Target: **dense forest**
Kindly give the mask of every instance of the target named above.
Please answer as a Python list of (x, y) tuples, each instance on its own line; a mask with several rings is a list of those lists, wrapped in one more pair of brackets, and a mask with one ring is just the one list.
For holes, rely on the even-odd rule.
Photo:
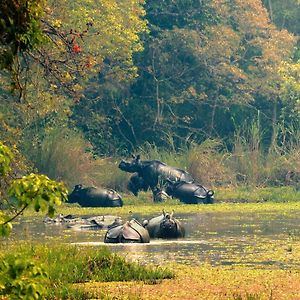
[(121, 157), (139, 152), (148, 157), (164, 159), (189, 170), (197, 178), (208, 185), (237, 184), (266, 185), (297, 184), (300, 177), (299, 112), (300, 88), (300, 45), (298, 39), (300, 27), (300, 3), (296, 0), (236, 0), (232, 1), (220, 0), (154, 0), (145, 2), (141, 0), (67, 1), (63, 0), (42, 2), (36, 0), (6, 1), (0, 3), (0, 136), (2, 141), (13, 149), (17, 158), (14, 169), (17, 174), (33, 169), (46, 174), (55, 180), (63, 180), (70, 186), (79, 182), (86, 184), (100, 184), (122, 188), (123, 175), (116, 176), (116, 161)]

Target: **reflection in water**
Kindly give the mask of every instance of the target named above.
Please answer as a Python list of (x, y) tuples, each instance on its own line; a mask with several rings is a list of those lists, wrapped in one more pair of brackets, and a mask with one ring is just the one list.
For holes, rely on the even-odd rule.
[[(103, 244), (105, 230), (73, 230), (62, 224), (45, 224), (42, 219), (26, 219), (15, 225), (15, 229), (10, 239), (17, 240), (36, 241), (46, 243), (58, 242), (76, 244), (80, 247), (97, 247), (105, 245), (115, 252), (125, 256), (129, 259), (145, 263), (161, 264), (161, 262), (176, 262), (191, 265), (201, 264), (205, 262), (215, 265), (224, 265), (241, 264), (249, 266), (277, 267), (284, 268), (299, 265), (300, 260), (290, 256), (294, 254), (287, 250), (287, 259), (283, 261), (270, 258), (270, 244), (275, 249), (286, 249), (286, 243), (299, 242), (300, 227), (297, 216), (287, 216), (270, 212), (268, 213), (214, 213), (178, 214), (177, 218), (185, 225), (186, 235), (185, 239), (171, 240), (152, 239), (149, 244)], [(154, 216), (134, 216), (140, 220)]]

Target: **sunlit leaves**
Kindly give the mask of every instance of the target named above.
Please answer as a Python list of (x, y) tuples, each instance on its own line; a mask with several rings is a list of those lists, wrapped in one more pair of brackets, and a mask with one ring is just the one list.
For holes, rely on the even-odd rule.
[(50, 180), (47, 176), (43, 175), (31, 174), (22, 178), (14, 181), (11, 186), (9, 190), (9, 195), (15, 198), (18, 202), (19, 207), (23, 207), (27, 206), (32, 205), (36, 212), (40, 211), (47, 211), (49, 216), (53, 216), (55, 211), (55, 206), (60, 205), (62, 201), (66, 200), (67, 196), (67, 190), (62, 182), (58, 182)]
[(282, 98), (286, 101), (288, 101), (296, 103), (298, 110), (300, 109), (300, 61), (294, 63), (292, 62), (286, 62), (282, 63), (279, 69), (279, 74), (282, 78), (281, 91)]
[[(45, 25), (45, 30), (49, 32), (51, 38), (56, 46), (46, 50), (50, 60), (56, 60), (56, 67), (63, 69), (63, 65), (58, 62), (62, 60), (76, 63), (68, 67), (68, 73), (75, 79), (81, 73), (88, 73), (91, 71), (103, 72), (104, 65), (110, 65), (110, 71), (108, 76), (116, 77), (121, 80), (126, 80), (136, 75), (136, 70), (133, 65), (132, 56), (135, 52), (141, 51), (143, 48), (138, 35), (146, 31), (146, 21), (142, 19), (145, 14), (143, 7), (143, 1), (138, 0), (114, 1), (107, 0), (103, 1), (64, 1), (66, 0), (55, 1), (49, 0), (47, 8), (47, 13)], [(51, 66), (55, 72), (55, 65)], [(53, 26), (52, 30), (49, 26)]]
[(47, 275), (43, 269), (39, 266), (35, 264), (32, 260), (25, 258), (19, 255), (14, 255), (4, 258), (6, 259), (1, 258), (0, 265), (0, 295), (8, 296), (8, 299), (45, 299), (45, 292), (46, 294), (45, 284), (47, 280)]
[(10, 170), (10, 166), (13, 155), (10, 149), (6, 146), (0, 141), (0, 175), (3, 176), (7, 174)]
[(9, 235), (11, 233), (12, 227), (11, 221), (10, 223), (9, 221), (9, 216), (8, 216), (4, 213), (1, 210), (0, 213), (0, 237), (4, 237)]

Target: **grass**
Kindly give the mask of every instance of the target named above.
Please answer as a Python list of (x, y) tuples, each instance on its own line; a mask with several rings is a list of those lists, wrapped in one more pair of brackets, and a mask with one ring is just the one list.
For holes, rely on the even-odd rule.
[[(197, 267), (190, 267), (179, 265), (171, 266), (176, 274), (176, 278), (171, 280), (165, 280), (156, 285), (150, 285), (146, 283), (123, 283), (119, 282), (94, 284), (88, 283), (84, 285), (86, 289), (90, 290), (97, 294), (104, 291), (108, 294), (114, 295), (111, 299), (146, 299), (150, 300), (159, 299), (165, 300), (169, 299), (192, 300), (272, 300), (282, 300), (299, 299), (300, 295), (299, 272), (296, 270), (256, 270), (245, 267), (236, 267), (232, 268), (224, 267), (212, 267), (207, 264)], [(131, 297), (135, 295), (136, 298)]]
[[(76, 204), (67, 204), (57, 207), (57, 213), (77, 215), (130, 215), (134, 213), (141, 214), (159, 214), (162, 210), (169, 211), (173, 210), (177, 213), (210, 212), (239, 211), (249, 212), (263, 210), (283, 210), (287, 209), (296, 210), (300, 210), (300, 191), (290, 187), (254, 188), (244, 187), (235, 189), (229, 188), (219, 188), (215, 190), (215, 194), (216, 200), (215, 204), (209, 205), (192, 205), (184, 204), (176, 199), (169, 199), (165, 202), (159, 203), (153, 203), (151, 192), (141, 192), (138, 197), (126, 194), (122, 194), (124, 203), (124, 207), (112, 208), (97, 207), (93, 208), (88, 207), (83, 208)], [(26, 210), (24, 216), (44, 216), (43, 213), (37, 214), (32, 210)]]
[(227, 188), (219, 188), (216, 192), (216, 197), (219, 202), (246, 202), (250, 203), (257, 202), (295, 202), (300, 201), (300, 190), (293, 187), (288, 186), (282, 187), (272, 187), (256, 188), (250, 187), (244, 186), (246, 187), (235, 188), (237, 189)]
[(49, 285), (46, 287), (48, 292), (47, 299), (86, 299), (92, 296), (89, 292), (81, 289), (80, 286), (73, 284), (83, 283), (88, 281), (95, 282), (128, 281), (141, 281), (155, 283), (166, 278), (173, 278), (174, 274), (169, 269), (151, 266), (145, 267), (133, 262), (127, 262), (123, 257), (113, 254), (105, 247), (95, 249), (91, 248), (82, 248), (64, 245), (52, 246), (25, 244), (18, 244), (7, 248), (1, 247), (1, 259), (8, 258), (10, 255), (21, 254), (23, 258), (33, 259), (35, 263), (42, 264), (49, 277)]

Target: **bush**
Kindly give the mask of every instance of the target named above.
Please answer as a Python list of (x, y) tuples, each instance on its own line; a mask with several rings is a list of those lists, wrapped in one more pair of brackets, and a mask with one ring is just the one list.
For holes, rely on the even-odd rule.
[(45, 138), (41, 141), (40, 145), (30, 150), (32, 151), (27, 150), (27, 154), (41, 173), (47, 174), (51, 178), (57, 180), (62, 180), (67, 184), (70, 189), (75, 185), (80, 183), (86, 186), (100, 186), (125, 190), (127, 174), (119, 170), (117, 165), (118, 161), (108, 158), (100, 158), (93, 155), (92, 146), (77, 132), (66, 128), (62, 129), (50, 129)]

